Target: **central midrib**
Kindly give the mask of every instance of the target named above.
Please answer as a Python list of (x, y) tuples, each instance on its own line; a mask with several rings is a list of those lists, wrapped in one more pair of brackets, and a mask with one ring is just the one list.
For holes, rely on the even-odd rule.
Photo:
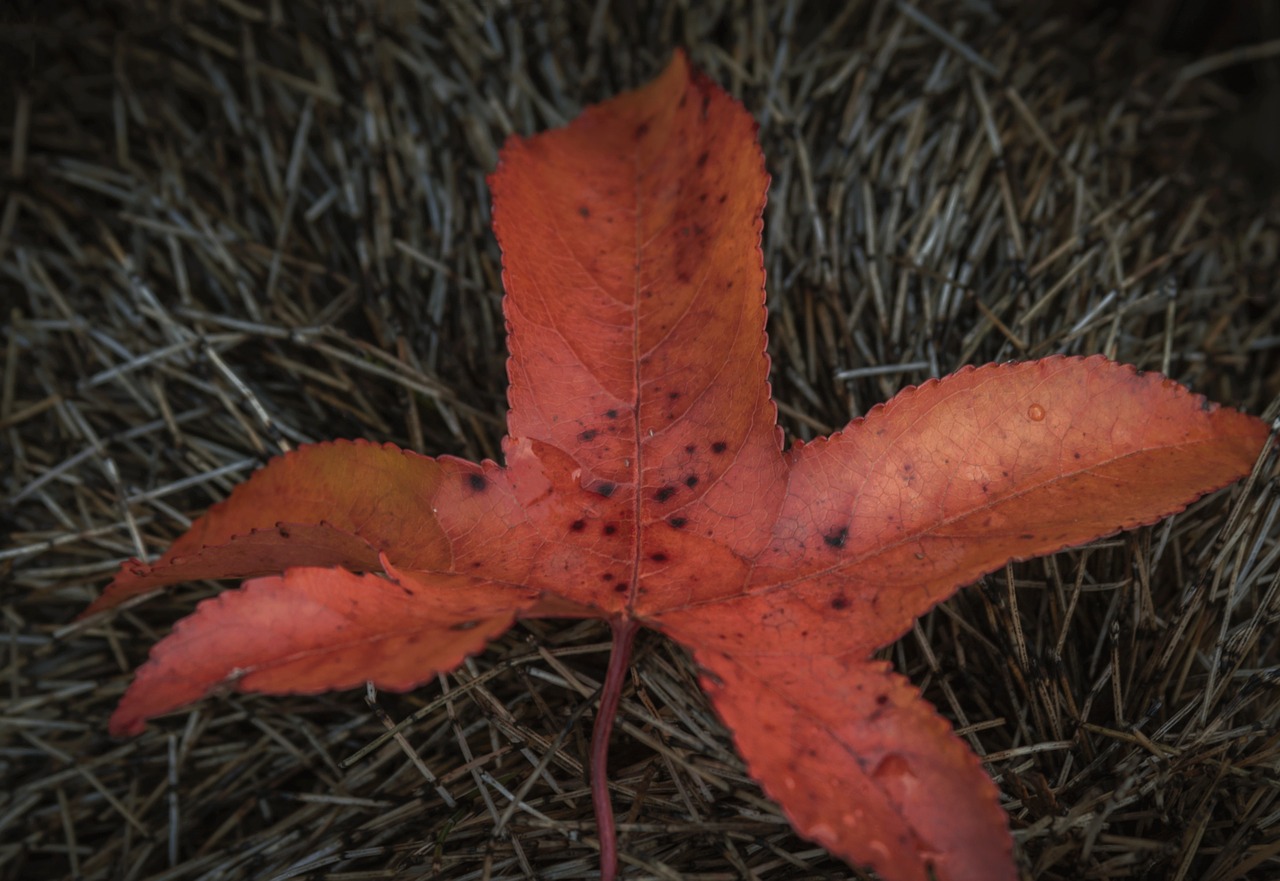
[(642, 385), (640, 355), (640, 282), (643, 246), (641, 200), (640, 146), (637, 145), (633, 166), (634, 206), (634, 240), (632, 320), (633, 403), (632, 410), (634, 456), (632, 461), (634, 494), (633, 507), (633, 551), (632, 572), (626, 612), (628, 617), (638, 599), (641, 558), (642, 528), (642, 493), (643, 457), (641, 427), (641, 393)]

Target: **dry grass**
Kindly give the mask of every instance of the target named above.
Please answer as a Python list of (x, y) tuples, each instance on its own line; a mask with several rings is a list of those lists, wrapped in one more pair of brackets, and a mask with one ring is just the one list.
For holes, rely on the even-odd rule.
[[(500, 285), (484, 180), (504, 136), (563, 123), (583, 106), (650, 77), (678, 42), (757, 115), (774, 180), (766, 226), (775, 396), (793, 436), (827, 432), (904, 385), (985, 360), (1095, 351), (1167, 373), (1214, 398), (1274, 417), (1280, 382), (1280, 215), (1237, 180), (1209, 137), (1232, 98), (1175, 62), (1144, 58), (1131, 41), (1013, 7), (995, 14), (978, 2), (855, 3), (835, 19), (804, 4), (725, 0), (704, 4), (471, 4), (164, 2), (71, 5), (5, 26), (4, 181), (0, 234), (0, 463), (4, 463), (4, 699), (0, 727), (0, 875), (7, 879), (588, 878), (597, 867), (583, 768), (589, 699), (602, 674), (607, 637), (600, 625), (531, 621), (456, 672), (405, 696), (215, 697), (125, 743), (108, 739), (104, 721), (150, 644), (210, 586), (190, 586), (90, 628), (69, 623), (127, 555), (154, 553), (268, 456), (309, 439), (366, 436), (433, 453), (496, 456), (505, 411)], [(999, 781), (1029, 878), (1260, 881), (1280, 875), (1280, 525), (1272, 465), (1253, 479), (1157, 526), (998, 573), (930, 615), (889, 654), (957, 724)], [(849, 878), (845, 866), (798, 838), (747, 778), (678, 649), (643, 638), (613, 744), (615, 796), (631, 878)]]

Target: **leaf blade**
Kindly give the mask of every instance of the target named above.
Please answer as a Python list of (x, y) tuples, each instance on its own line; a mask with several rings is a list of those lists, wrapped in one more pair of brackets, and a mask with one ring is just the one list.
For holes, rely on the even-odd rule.
[(798, 832), (853, 864), (866, 865), (894, 881), (927, 881), (932, 870), (939, 881), (1013, 881), (1018, 877), (1012, 859), (1013, 845), (995, 785), (966, 744), (904, 678), (891, 672), (886, 662), (848, 661), (801, 653), (758, 654), (735, 658), (713, 651), (698, 651), (695, 658), (706, 672), (702, 684), (729, 728), (752, 774), (784, 810)]
[[(676, 610), (658, 620), (679, 623), (682, 632), (700, 629), (723, 650), (732, 652), (745, 640), (768, 640), (782, 646), (802, 637), (819, 653), (862, 657), (902, 636), (915, 618), (965, 585), (1011, 561), (1030, 558), (1156, 521), (1248, 473), (1266, 441), (1268, 426), (1252, 416), (1211, 404), (1168, 379), (1094, 356), (971, 368), (902, 393), (834, 436), (791, 451), (790, 493), (775, 527), (775, 541), (758, 560), (751, 585), (716, 608)], [(737, 614), (748, 622), (731, 632), (715, 622)]]
[(362, 441), (336, 441), (305, 446), (270, 461), (197, 520), (154, 564), (131, 560), (81, 617), (110, 609), (134, 597), (186, 580), (254, 577), (301, 565), (338, 566), (359, 571), (379, 571), (379, 554), (385, 552), (402, 568), (473, 572), (480, 561), (487, 576), (507, 581), (521, 581), (530, 546), (538, 542), (526, 525), (521, 505), (499, 469), (447, 457), (431, 459), (389, 444), (378, 445)]
[(170, 634), (155, 645), (110, 719), (109, 728), (114, 735), (135, 735), (143, 730), (146, 720), (200, 699), (224, 683), (240, 691), (276, 694), (305, 694), (350, 688), (371, 680), (384, 689), (402, 691), (415, 687), (438, 672), (451, 669), (510, 627), (518, 612), (536, 606), (537, 593), (464, 577), (394, 570), (390, 576), (359, 575), (337, 568), (297, 567), (278, 575), (255, 579), (200, 603), (195, 612), (178, 623)]
[(755, 553), (768, 539), (766, 512), (751, 529), (739, 511), (726, 516), (717, 502), (753, 486), (774, 493), (753, 508), (766, 511), (780, 503), (781, 449), (767, 381), (763, 260), (759, 244), (768, 178), (750, 114), (676, 53), (667, 69), (652, 83), (590, 109), (567, 127), (508, 144), (492, 181), (495, 232), (502, 248), (509, 338), (509, 433), (515, 439), (532, 439), (573, 455), (583, 487), (609, 487), (609, 517), (635, 524), (627, 557), (635, 560), (630, 607), (647, 609), (684, 600), (669, 571), (679, 555), (692, 561), (668, 526), (672, 517), (690, 532), (709, 533), (743, 553)]

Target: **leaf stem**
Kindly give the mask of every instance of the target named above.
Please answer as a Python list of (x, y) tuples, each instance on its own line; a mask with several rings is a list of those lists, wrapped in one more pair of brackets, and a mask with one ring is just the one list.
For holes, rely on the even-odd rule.
[(601, 881), (614, 881), (617, 871), (617, 845), (613, 811), (608, 789), (607, 764), (609, 741), (625, 678), (629, 666), (632, 646), (640, 625), (630, 618), (615, 618), (610, 621), (612, 632), (612, 646), (608, 669), (601, 693), (599, 709), (593, 727), (590, 767), (592, 799), (600, 848)]

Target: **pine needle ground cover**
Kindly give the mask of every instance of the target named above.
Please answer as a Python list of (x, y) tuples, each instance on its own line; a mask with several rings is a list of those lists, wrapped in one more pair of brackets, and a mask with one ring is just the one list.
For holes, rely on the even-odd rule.
[[(149, 645), (210, 589), (201, 584), (87, 626), (69, 623), (127, 556), (154, 554), (265, 459), (305, 441), (363, 436), (427, 453), (497, 458), (506, 405), (499, 266), (484, 181), (504, 137), (563, 124), (583, 106), (649, 79), (678, 44), (756, 113), (773, 181), (765, 225), (774, 396), (791, 437), (825, 435), (906, 385), (986, 361), (1095, 352), (1166, 373), (1211, 398), (1274, 417), (1277, 216), (1237, 180), (1210, 136), (1232, 99), (1179, 61), (1143, 58), (1126, 39), (1020, 7), (986, 13), (938, 4), (853, 6), (834, 22), (800, 6), (496, 9), (132, 4), (25, 22), (7, 121), (8, 173), (0, 236), (5, 328), (2, 395), (8, 689), (3, 710), (0, 866), (5, 878), (592, 877), (598, 866), (585, 763), (591, 699), (603, 676), (609, 633), (600, 623), (526, 622), (437, 685), (410, 693), (209, 700), (127, 744), (107, 737), (104, 722)], [(1027, 874), (1044, 878), (1269, 878), (1277, 863), (1277, 545), (1269, 461), (1250, 480), (1158, 526), (1008, 569), (936, 610), (888, 655), (954, 723), (998, 782)], [(637, 877), (850, 877), (846, 866), (800, 839), (746, 775), (679, 650), (641, 637), (610, 764), (624, 869)]]

